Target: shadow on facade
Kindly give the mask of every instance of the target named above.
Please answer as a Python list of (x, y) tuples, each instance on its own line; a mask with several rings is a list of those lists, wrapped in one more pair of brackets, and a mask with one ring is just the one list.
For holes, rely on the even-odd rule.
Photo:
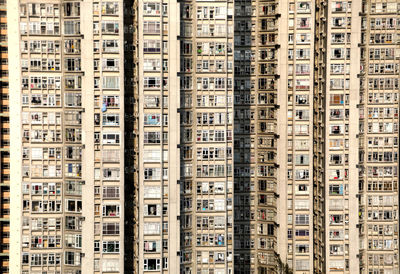
[(138, 252), (136, 234), (137, 225), (136, 221), (138, 216), (136, 208), (137, 196), (137, 186), (138, 184), (135, 167), (135, 160), (137, 156), (137, 144), (138, 139), (136, 134), (138, 123), (137, 115), (135, 115), (136, 101), (137, 95), (136, 93), (137, 89), (135, 81), (136, 59), (135, 61), (136, 51), (135, 38), (136, 26), (134, 25), (135, 19), (134, 0), (124, 1), (124, 81), (124, 93), (125, 99), (124, 103), (125, 115), (124, 141), (125, 147), (124, 159), (125, 165), (124, 176), (124, 255), (124, 273), (137, 273), (137, 259), (134, 255)]
[[(233, 170), (234, 182), (234, 210), (233, 214), (234, 220), (234, 274), (248, 274), (252, 268), (251, 263), (251, 249), (250, 220), (253, 213), (250, 206), (251, 196), (250, 190), (251, 182), (251, 168), (250, 164), (251, 152), (251, 137), (250, 100), (251, 95), (250, 84), (250, 76), (251, 58), (245, 54), (251, 51), (251, 42), (252, 37), (251, 28), (252, 24), (251, 17), (239, 16), (241, 13), (235, 12), (234, 21), (235, 36), (234, 47), (235, 52), (240, 52), (241, 57), (238, 59), (234, 52), (234, 96), (233, 100), (234, 106), (234, 158), (234, 166)], [(235, 1), (235, 11), (252, 10), (252, 5), (251, 1)]]

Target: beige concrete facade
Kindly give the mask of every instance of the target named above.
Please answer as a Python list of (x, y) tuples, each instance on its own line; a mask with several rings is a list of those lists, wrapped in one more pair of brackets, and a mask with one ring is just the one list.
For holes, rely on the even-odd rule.
[(138, 252), (139, 266), (136, 273), (145, 273), (149, 271), (179, 273), (179, 214), (180, 198), (179, 183), (180, 163), (178, 146), (180, 133), (179, 124), (179, 79), (177, 75), (180, 66), (178, 40), (180, 26), (179, 15), (179, 5), (173, 1), (169, 1), (167, 6), (160, 3), (148, 3), (139, 0), (138, 10), (139, 42), (139, 70), (139, 135), (139, 152), (142, 156), (139, 160), (139, 189), (139, 248)]
[(123, 1), (21, 1), (9, 1), (8, 7), (13, 35), (9, 37), (9, 42), (15, 45), (11, 51), (13, 57), (11, 73), (14, 80), (11, 87), (13, 124), (11, 128), (13, 137), (12, 145), (15, 155), (12, 159), (12, 171), (13, 191), (12, 195), (13, 211), (12, 224), (15, 228), (12, 234), (13, 241), (11, 263), (11, 273), (99, 273), (103, 272), (120, 273), (124, 271), (124, 73)]
[[(325, 133), (326, 138), (325, 155), (325, 236), (326, 272), (340, 271), (353, 273), (358, 271), (358, 261), (357, 254), (358, 250), (357, 211), (358, 204), (357, 195), (357, 175), (358, 170), (356, 165), (358, 157), (357, 135), (358, 131), (358, 108), (357, 110), (359, 83), (357, 76), (357, 67), (359, 67), (359, 51), (358, 46), (360, 35), (360, 22), (356, 19), (362, 5), (357, 1), (349, 5), (337, 6), (335, 1), (327, 5), (327, 30), (326, 37), (327, 41), (326, 52), (326, 91), (325, 96), (326, 100)], [(336, 146), (336, 142), (343, 143), (343, 146)]]
[(313, 220), (312, 216), (313, 194), (313, 152), (312, 148), (313, 138), (313, 116), (311, 115), (314, 105), (312, 84), (314, 80), (313, 70), (314, 62), (313, 54), (314, 50), (314, 28), (315, 2), (290, 1), (283, 7), (287, 17), (284, 24), (288, 34), (287, 43), (282, 48), (282, 58), (287, 59), (283, 85), (278, 92), (278, 98), (282, 94), (282, 110), (286, 108), (286, 112), (278, 110), (278, 114), (286, 130), (286, 134), (279, 136), (278, 145), (287, 146), (288, 155), (285, 162), (278, 163), (286, 175), (287, 186), (285, 191), (279, 192), (280, 199), (286, 199), (286, 212), (278, 213), (287, 216), (287, 225), (281, 233), (287, 235), (287, 262), (294, 272), (299, 273), (307, 272), (313, 269)]
[(360, 273), (399, 273), (399, 212), (398, 172), (399, 164), (398, 154), (399, 122), (399, 87), (398, 83), (400, 74), (399, 61), (400, 56), (399, 23), (400, 1), (365, 1), (360, 8), (361, 25), (360, 56), (360, 89), (359, 93), (360, 129), (359, 145), (360, 149), (359, 182), (359, 223), (360, 243), (359, 247)]
[(0, 58), (1, 62), (0, 67), (1, 78), (0, 95), (0, 127), (1, 131), (0, 140), (0, 272), (9, 273), (9, 261), (10, 239), (10, 146), (10, 134), (9, 111), (9, 85), (8, 62), (8, 43), (7, 38), (8, 34), (7, 23), (7, 12), (6, 1), (3, 1), (0, 5)]
[[(10, 273), (21, 273), (21, 242), (22, 220), (21, 212), (22, 212), (22, 196), (21, 192), (22, 186), (22, 172), (22, 157), (19, 157), (22, 153), (21, 114), (20, 104), (21, 100), (20, 86), (21, 80), (20, 53), (18, 47), (10, 47), (8, 52), (9, 58), (9, 77), (16, 80), (9, 83), (10, 97), (10, 114), (17, 122), (11, 124), (10, 131), (11, 138), (10, 139), (10, 149), (16, 153), (17, 157), (10, 157), (10, 166), (11, 180), (14, 186), (10, 188), (11, 199), (10, 222), (10, 226), (13, 227), (10, 237), (11, 244), (10, 247)], [(12, 33), (19, 33), (19, 6), (17, 1), (7, 1), (8, 27), (8, 31)], [(20, 40), (19, 35), (8, 35), (8, 43), (14, 45), (18, 45)]]
[(399, 274), (398, 176), (399, 143), (400, 0), (331, 1), (315, 0), (213, 0), (135, 0), (20, 0), (7, 2), (8, 44), (17, 45), (8, 49), (10, 82), (11, 218), (10, 273), (119, 273), (252, 274), (282, 273), (286, 267), (297, 273), (342, 273)]

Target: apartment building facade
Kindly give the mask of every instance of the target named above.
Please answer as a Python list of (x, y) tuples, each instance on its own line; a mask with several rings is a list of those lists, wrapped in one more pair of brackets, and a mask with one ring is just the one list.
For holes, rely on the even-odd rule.
[(7, 274), (9, 271), (9, 249), (10, 227), (10, 164), (9, 159), (10, 155), (9, 144), (10, 140), (9, 133), (10, 128), (9, 117), (9, 113), (8, 70), (8, 56), (7, 52), (8, 48), (7, 37), (7, 18), (6, 1), (0, 1), (0, 58), (1, 62), (0, 67), (1, 74), (0, 97), (0, 126), (1, 130), (0, 147), (0, 160), (1, 164), (0, 187), (0, 239), (1, 237), (0, 246), (0, 271)]
[(287, 267), (295, 273), (344, 273), (395, 274), (399, 272), (398, 169), (398, 137), (400, 33), (400, 2), (396, 0), (332, 1), (314, 0), (213, 0), (126, 1), (120, 0), (20, 0), (7, 3), (9, 37), (7, 43), (18, 46), (9, 49), (10, 76), (11, 150), (11, 212), (11, 272), (20, 273), (216, 273), (275, 273)]
[(398, 91), (400, 46), (399, 45), (399, 3), (388, 1), (372, 1), (363, 4), (361, 12), (360, 69), (360, 92), (359, 96), (360, 126), (359, 138), (360, 158), (359, 178), (360, 182), (359, 195), (360, 269), (369, 273), (398, 271), (399, 241), (399, 226), (398, 157), (398, 132), (399, 118), (397, 113), (399, 109)]
[(14, 258), (11, 273), (59, 273), (124, 272), (124, 215), (124, 74), (123, 1), (8, 1), (7, 11), (12, 19), (8, 27), (16, 34), (9, 37), (9, 43), (15, 45), (10, 54), (14, 58), (10, 72), (14, 80), (12, 85), (11, 110), (15, 122), (11, 147), (14, 153), (13, 162), (13, 222), (15, 226), (12, 250)]
[(277, 113), (278, 99), (277, 95), (279, 74), (278, 69), (278, 44), (277, 27), (279, 11), (277, 1), (235, 1), (234, 24), (234, 112), (234, 241), (234, 253), (235, 271), (242, 271), (246, 273), (251, 270), (261, 273), (269, 273), (275, 269), (275, 247), (277, 243), (277, 186)]

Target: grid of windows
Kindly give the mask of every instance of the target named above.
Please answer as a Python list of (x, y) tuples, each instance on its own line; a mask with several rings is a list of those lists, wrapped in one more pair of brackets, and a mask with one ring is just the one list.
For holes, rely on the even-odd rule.
[[(82, 226), (86, 218), (82, 217), (86, 205), (93, 205), (94, 228), (89, 234), (101, 239), (94, 243), (93, 252), (102, 252), (104, 256), (93, 264), (96, 271), (123, 271), (123, 261), (118, 254), (122, 252), (123, 232), (123, 189), (124, 169), (121, 159), (123, 148), (123, 139), (121, 135), (123, 123), (122, 102), (124, 102), (123, 80), (120, 73), (123, 56), (121, 25), (122, 21), (122, 1), (63, 1), (59, 3), (41, 3), (34, 1), (19, 0), (20, 14), (22, 99), (23, 155), (23, 226), (22, 230), (23, 246), (30, 255), (23, 254), (23, 263), (22, 272), (45, 271), (47, 266), (55, 266), (55, 272), (80, 273), (85, 259), (82, 255)], [(91, 122), (84, 110), (91, 106), (89, 95), (95, 101)], [(82, 13), (82, 8), (90, 3), (93, 14)], [(85, 56), (89, 50), (93, 55), (93, 59), (89, 65)], [(90, 24), (82, 25), (82, 16), (89, 16)], [(93, 41), (89, 47), (82, 43), (83, 37)], [(89, 134), (94, 134), (94, 147), (89, 140)], [(95, 159), (92, 163), (83, 162), (84, 158)], [(40, 219), (37, 214), (49, 216)], [(86, 86), (85, 95), (81, 89)], [(93, 179), (89, 174), (94, 170)], [(93, 72), (87, 69), (93, 66)]]

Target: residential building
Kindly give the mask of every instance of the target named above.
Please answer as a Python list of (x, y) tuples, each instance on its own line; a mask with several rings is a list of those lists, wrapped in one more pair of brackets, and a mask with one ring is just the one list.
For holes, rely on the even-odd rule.
[(13, 57), (11, 108), (14, 125), (11, 144), (14, 154), (11, 161), (13, 187), (12, 212), (14, 230), (11, 273), (69, 273), (124, 272), (124, 120), (124, 10), (123, 1), (8, 1), (7, 9), (11, 19), (9, 26), (13, 34), (8, 41), (15, 46), (9, 53)]
[(399, 38), (399, 9), (400, 3), (396, 1), (363, 1), (360, 13), (361, 21), (361, 30), (359, 58), (360, 62), (359, 81), (359, 110), (360, 114), (359, 127), (359, 196), (359, 203), (360, 271), (367, 273), (399, 273), (399, 205), (398, 175), (399, 161), (398, 157), (399, 119), (398, 115), (399, 107), (399, 61), (400, 55)]
[(10, 148), (9, 150), (10, 138), (9, 132), (10, 130), (9, 109), (8, 74), (8, 54), (7, 31), (7, 19), (6, 0), (0, 2), (0, 61), (1, 80), (0, 89), (0, 127), (1, 131), (0, 138), (0, 272), (5, 273), (9, 273), (9, 267), (10, 221)]
[[(399, 227), (398, 214), (400, 9), (400, 0), (284, 0), (79, 0), (9, 0), (7, 4), (8, 42), (10, 58), (10, 136), (1, 144), (11, 148), (10, 166), (7, 151), (2, 149), (2, 197), (8, 202), (9, 173), (11, 177), (11, 273), (148, 273), (217, 274), (280, 273), (286, 267), (297, 273), (342, 273), (399, 274)], [(7, 83), (2, 81), (2, 103), (7, 104)], [(8, 132), (8, 117), (2, 114), (3, 132)], [(1, 219), (4, 229), (7, 236), (7, 219)], [(2, 71), (7, 69), (7, 62), (1, 62)]]

